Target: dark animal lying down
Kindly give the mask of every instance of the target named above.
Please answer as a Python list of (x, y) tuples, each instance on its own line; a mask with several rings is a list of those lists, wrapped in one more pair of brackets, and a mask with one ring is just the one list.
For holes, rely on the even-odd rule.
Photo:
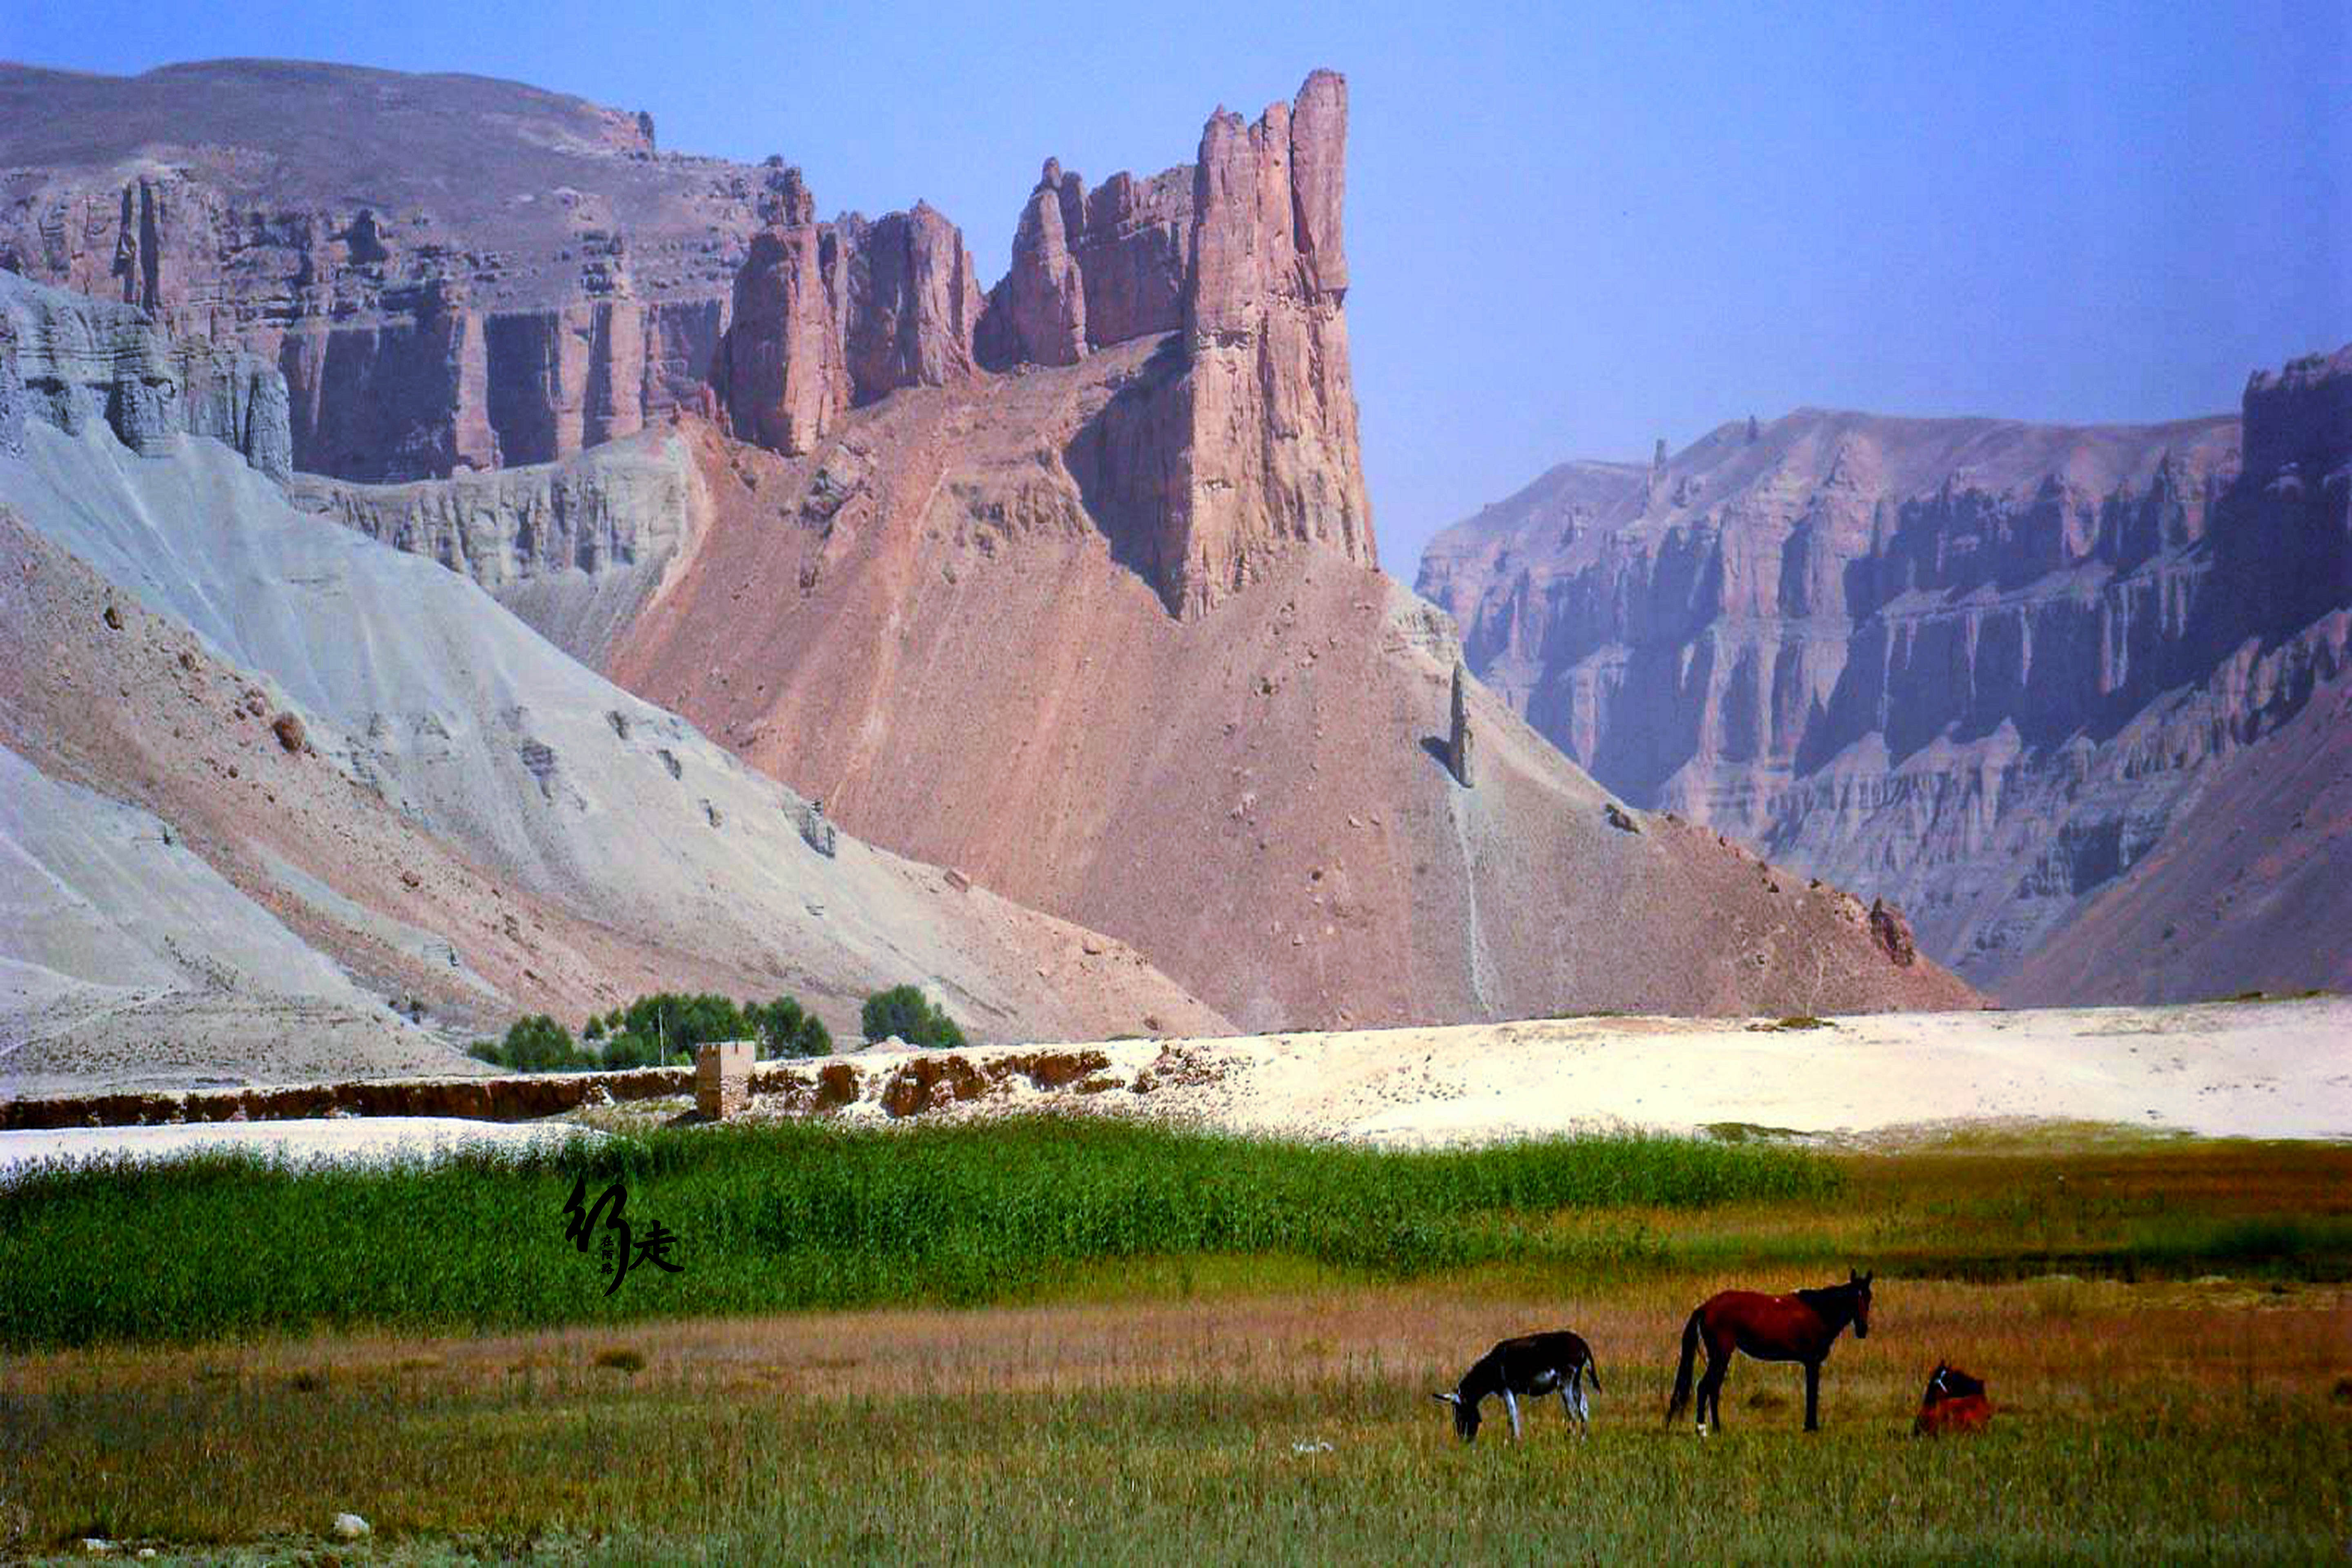
[(1938, 1436), (1947, 1433), (1981, 1432), (1988, 1426), (1992, 1411), (1982, 1382), (1959, 1369), (1939, 1363), (1928, 1382), (1918, 1415), (1915, 1418), (1914, 1435)]
[(1522, 1436), (1517, 1399), (1521, 1394), (1533, 1398), (1557, 1393), (1568, 1415), (1576, 1424), (1580, 1436), (1589, 1436), (1590, 1417), (1581, 1381), (1589, 1373), (1595, 1390), (1601, 1386), (1591, 1349), (1579, 1334), (1564, 1331), (1509, 1338), (1496, 1344), (1464, 1373), (1454, 1391), (1432, 1395), (1453, 1407), (1455, 1432), (1465, 1442), (1475, 1442), (1481, 1422), (1480, 1405), (1486, 1398), (1500, 1395), (1508, 1415), (1515, 1442)]

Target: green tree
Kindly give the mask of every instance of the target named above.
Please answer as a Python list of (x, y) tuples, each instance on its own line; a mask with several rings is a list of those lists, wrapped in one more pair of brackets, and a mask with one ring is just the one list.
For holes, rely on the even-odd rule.
[(509, 1029), (495, 1055), (482, 1055), (482, 1058), (520, 1072), (541, 1072), (573, 1069), (584, 1065), (568, 1029), (545, 1015), (533, 1015), (518, 1020)]
[(867, 996), (863, 1007), (862, 1025), (866, 1040), (875, 1042), (893, 1035), (913, 1045), (939, 1047), (961, 1047), (967, 1043), (964, 1034), (943, 1009), (931, 1005), (917, 986), (903, 984)]
[(743, 1010), (748, 1021), (753, 1025), (765, 1052), (772, 1057), (814, 1057), (832, 1054), (831, 1035), (817, 1016), (803, 1008), (796, 998), (787, 995), (763, 1005), (747, 1005)]

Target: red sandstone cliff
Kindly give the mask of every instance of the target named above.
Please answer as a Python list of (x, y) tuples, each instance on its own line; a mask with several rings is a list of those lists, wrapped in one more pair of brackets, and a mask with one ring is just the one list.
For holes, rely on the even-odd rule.
[[(1469, 788), (1451, 773), (1452, 629), (1377, 572), (1360, 474), (1344, 330), (1344, 84), (1321, 72), (1254, 123), (1221, 111), (1207, 123), (1182, 207), (1172, 179), (1115, 179), (1095, 193), (1054, 163), (1028, 204), (1012, 276), (992, 294), (974, 351), (1021, 374), (900, 389), (798, 452), (701, 445), (706, 517), (678, 564), (603, 656), (616, 679), (677, 707), (740, 754), (823, 799), (845, 826), (1125, 937), (1241, 1022), (1265, 1026), (1519, 1016), (1569, 1009), (1811, 1012), (1969, 1003), (1973, 994), (1929, 962), (1900, 963), (1855, 899), (1780, 870), (1688, 824), (1627, 813), (1472, 683), (1462, 706), (1478, 737)], [(1160, 334), (1105, 342), (1107, 321), (1163, 324)]]
[[(399, 224), (339, 218), (326, 259), (367, 304), (348, 375), (317, 374), (310, 431), (349, 425), (353, 468), (562, 457), (556, 469), (367, 491), (306, 488), (306, 503), (526, 596), (585, 563), (623, 558), (645, 590), (535, 623), (765, 769), (824, 800), (845, 826), (1127, 939), (1228, 1015), (1261, 1026), (1494, 1017), (1581, 1009), (1788, 1013), (1969, 1004), (1973, 993), (1882, 935), (1860, 900), (1779, 869), (1687, 823), (1629, 813), (1475, 685), (1456, 686), (1453, 630), (1376, 570), (1344, 326), (1345, 82), (1321, 71), (1253, 122), (1220, 110), (1204, 127), (1192, 166), (1087, 188), (1054, 165), (1032, 197), (1013, 274), (982, 302), (959, 236), (938, 214), (824, 223), (791, 170), (711, 172), (742, 237), (696, 253), (726, 259), (722, 297), (672, 295), (656, 229), (614, 218), (593, 266), (519, 303), (517, 276), (494, 265), (403, 270)], [(749, 445), (688, 420), (692, 479), (671, 484), (648, 448), (639, 479), (562, 447), (625, 433), (611, 356), (627, 350), (631, 302), (647, 364), (667, 342), (652, 307), (691, 306), (711, 402)], [(370, 397), (414, 374), (431, 417), (364, 423)], [(613, 507), (685, 504), (687, 522), (658, 528)], [(646, 150), (581, 153), (676, 172)], [(690, 414), (704, 390), (664, 382), (670, 404)], [(617, 198), (572, 186), (602, 217)], [(641, 380), (636, 418), (659, 405)]]
[(1148, 335), (1172, 333), (1169, 347), (1128, 384), (1075, 444), (1068, 461), (1091, 509), (1173, 612), (1195, 616), (1267, 572), (1272, 560), (1306, 546), (1368, 564), (1377, 559), (1361, 468), (1343, 308), (1348, 277), (1342, 238), (1347, 100), (1344, 79), (1318, 70), (1291, 103), (1274, 104), (1255, 124), (1220, 110), (1204, 127), (1196, 164), (1142, 182), (1122, 173), (1089, 195), (1081, 176), (1049, 159), (1018, 223), (1011, 270), (977, 310), (960, 236), (931, 214), (900, 296), (931, 303), (889, 313), (904, 349), (893, 357), (859, 352), (861, 324), (878, 313), (853, 297), (854, 255), (881, 235), (819, 227), (794, 175), (791, 219), (761, 234), (735, 285), (734, 317), (715, 377), (732, 433), (787, 456), (811, 452), (847, 408), (903, 386), (946, 384), (973, 367), (1072, 366), (1090, 353)]

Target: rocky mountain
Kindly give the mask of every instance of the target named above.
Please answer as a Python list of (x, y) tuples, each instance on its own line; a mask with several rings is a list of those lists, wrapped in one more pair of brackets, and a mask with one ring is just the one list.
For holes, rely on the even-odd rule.
[[(1460, 671), (1452, 626), (1377, 571), (1346, 348), (1345, 82), (1322, 71), (1254, 121), (1219, 110), (1204, 126), (1194, 163), (1094, 188), (1053, 160), (1024, 210), (1013, 271), (975, 306), (944, 233), (910, 237), (892, 388), (861, 381), (855, 245), (795, 188), (746, 256), (715, 374), (719, 416), (506, 477), (494, 501), (480, 477), (392, 488), (306, 480), (303, 505), (471, 574), (544, 631), (877, 842), (1126, 941), (1236, 1021), (1255, 1027), (1508, 1016), (1588, 1009), (1788, 1013), (1972, 1004), (1973, 994), (1911, 950), (1900, 921), (1677, 820), (1629, 813)], [(619, 458), (677, 480), (629, 481), (631, 509), (683, 498), (683, 517), (619, 528), (600, 501), (555, 510), (536, 497), (618, 495)]]
[[(190, 360), (135, 312), (0, 276), (0, 320), (41, 330), (0, 340), (0, 407), (19, 410), (0, 463), (0, 855), (14, 869), (0, 950), (0, 1084), (7, 1093), (95, 1082), (156, 1085), (465, 1066), (447, 1042), (539, 1010), (572, 1020), (655, 988), (797, 993), (848, 1034), (867, 991), (910, 979), (927, 986), (980, 1037), (1097, 1037), (1118, 1032), (1218, 1031), (1225, 1022), (1124, 946), (864, 844), (679, 719), (616, 688), (531, 631), (465, 576), (299, 510), (262, 468), (285, 432), (283, 399), (244, 446), (153, 423), (155, 377)], [(680, 545), (638, 528), (681, 516), (656, 432), (646, 451), (598, 454), (597, 476), (473, 476), (402, 510), (415, 544), (447, 542), (453, 562), (540, 587), (615, 577)], [(461, 552), (501, 506), (520, 523), (512, 553)], [(101, 359), (61, 357), (58, 343), (112, 345)]]
[[(284, 61), (230, 60), (173, 66), (125, 79), (0, 64), (0, 268), (149, 311), (175, 336), (245, 349), (279, 367), (289, 388), (293, 466), (312, 472), (383, 481), (551, 460), (640, 429), (679, 405), (700, 406), (730, 316), (733, 282), (756, 234), (793, 206), (799, 178), (778, 159), (758, 167), (657, 151), (651, 118), (509, 82)], [(858, 255), (876, 303), (860, 325), (871, 376), (917, 373), (892, 363), (914, 257), (936, 233), (927, 208), (869, 225), (852, 214), (830, 227)]]
[[(1469, 662), (1560, 748), (1634, 802), (1677, 811), (1910, 911), (1923, 947), (1979, 984), (2042, 1000), (2117, 996), (2095, 954), (2063, 936), (2144, 859), (2188, 864), (2174, 834), (2204, 830), (2193, 810), (2266, 736), (2289, 727), (2344, 672), (2352, 585), (2352, 349), (2252, 377), (2242, 415), (2140, 427), (2055, 427), (1986, 420), (1908, 420), (1813, 410), (1728, 425), (1653, 465), (1568, 464), (1439, 536), (1425, 553), (1419, 586), (1462, 621)], [(2310, 927), (2250, 969), (2239, 939), (2202, 940), (2203, 959), (2138, 964), (2133, 994), (2209, 994), (2238, 989), (2244, 973), (2318, 984), (2340, 969), (2343, 944)]]
[[(1463, 674), (1452, 626), (1379, 573), (1361, 468), (1345, 316), (1346, 82), (1326, 70), (1256, 118), (1213, 114), (1191, 163), (1093, 186), (1052, 159), (1023, 210), (1011, 272), (983, 292), (958, 230), (934, 210), (824, 221), (795, 169), (745, 169), (659, 153), (634, 118), (507, 84), (236, 61), (119, 81), (30, 74), (8, 79), (68, 130), (5, 132), (0, 244), (17, 268), (110, 295), (282, 368), (296, 479), (285, 495), (239, 497), (280, 538), (389, 543), (462, 574), (543, 635), (799, 793), (772, 806), (701, 795), (710, 819), (674, 832), (720, 858), (699, 875), (730, 889), (798, 862), (793, 800), (891, 851), (943, 865), (992, 911), (1032, 905), (1108, 935), (1014, 986), (995, 968), (924, 960), (1010, 1018), (1060, 985), (1120, 973), (1122, 942), (1235, 1021), (1271, 1027), (1610, 1010), (1799, 1013), (1972, 1004), (1974, 994), (1915, 951), (1899, 916), (1768, 864), (1700, 826), (1626, 810)], [(764, 890), (708, 916), (589, 874), (647, 837), (546, 844), (523, 827), (607, 763), (634, 778), (653, 719), (559, 728), (503, 652), (490, 665), (517, 682), (440, 725), (507, 773), (455, 774), (425, 820), (541, 879), (521, 888), (571, 917), (625, 903), (641, 940), (740, 974), (803, 921)], [(372, 684), (316, 698), (305, 719), (370, 779), (438, 779), (415, 715)], [(1189, 1003), (1155, 977), (1074, 1007), (1176, 1018)], [(571, 995), (596, 966), (546, 958), (509, 998)], [(312, 564), (270, 557), (250, 577), (309, 584)], [(648, 802), (605, 810), (583, 793), (591, 822), (631, 822)], [(172, 576), (144, 555), (98, 569)]]
[(1205, 127), (1197, 163), (1141, 181), (1122, 172), (1088, 197), (1082, 178), (1051, 159), (1019, 220), (1012, 269), (982, 305), (956, 231), (931, 214), (909, 229), (927, 237), (907, 253), (888, 380), (861, 380), (860, 328), (880, 289), (858, 287), (857, 242), (838, 226), (817, 225), (806, 190), (790, 181), (780, 221), (757, 237), (737, 283), (716, 379), (729, 427), (739, 437), (786, 456), (804, 456), (843, 427), (847, 409), (900, 386), (954, 384), (980, 363), (998, 372), (1073, 365), (1105, 348), (1164, 336), (1169, 351), (1139, 366), (1064, 458), (1087, 507), (1113, 534), (1121, 553), (1179, 614), (1198, 614), (1264, 574), (1270, 559), (1306, 544), (1369, 564), (1374, 559), (1342, 309), (1349, 279), (1340, 229), (1347, 107), (1345, 79), (1328, 70), (1310, 75), (1294, 103), (1276, 103), (1255, 124), (1220, 110)]

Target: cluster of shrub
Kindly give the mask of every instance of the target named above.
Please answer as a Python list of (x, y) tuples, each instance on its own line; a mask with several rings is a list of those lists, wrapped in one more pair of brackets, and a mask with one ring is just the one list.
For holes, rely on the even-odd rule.
[[(790, 995), (764, 1004), (734, 1001), (720, 994), (660, 993), (587, 1020), (577, 1041), (567, 1027), (546, 1015), (526, 1016), (513, 1025), (501, 1041), (478, 1041), (468, 1054), (494, 1065), (522, 1072), (606, 1070), (691, 1064), (696, 1047), (702, 1044), (749, 1039), (758, 1042), (762, 1058), (818, 1057), (832, 1054), (833, 1041), (823, 1021)], [(902, 985), (867, 996), (861, 1017), (866, 1038), (875, 1041), (892, 1036), (919, 1046), (959, 1047), (967, 1040), (952, 1019), (913, 985)]]
[(529, 1016), (512, 1026), (502, 1041), (479, 1041), (469, 1052), (477, 1058), (518, 1071), (613, 1070), (691, 1063), (698, 1045), (723, 1041), (755, 1039), (764, 1058), (830, 1055), (833, 1042), (823, 1022), (789, 995), (769, 1003), (736, 1002), (720, 994), (660, 993), (588, 1020), (577, 1042), (565, 1026), (544, 1015)]
[(893, 1037), (919, 1047), (960, 1048), (967, 1045), (965, 1035), (944, 1010), (929, 1002), (917, 986), (905, 984), (868, 995), (863, 1005), (861, 1024), (866, 1039), (876, 1042)]

